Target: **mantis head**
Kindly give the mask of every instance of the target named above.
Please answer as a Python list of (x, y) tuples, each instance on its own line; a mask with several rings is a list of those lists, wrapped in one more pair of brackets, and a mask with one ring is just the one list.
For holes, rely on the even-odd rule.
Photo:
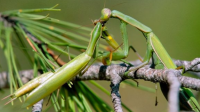
[(103, 8), (101, 12), (102, 15), (100, 19), (103, 21), (108, 21), (109, 17), (110, 19), (111, 14), (111, 10), (107, 8)]
[(104, 27), (104, 23), (106, 23), (109, 19), (111, 16), (111, 10), (107, 8), (103, 8), (101, 12), (101, 16), (100, 19), (94, 21), (94, 25), (96, 25), (97, 22), (101, 22)]

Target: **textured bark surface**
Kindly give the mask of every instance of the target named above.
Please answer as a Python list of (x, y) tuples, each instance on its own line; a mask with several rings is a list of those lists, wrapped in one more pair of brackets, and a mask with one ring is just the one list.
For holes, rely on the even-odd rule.
[[(159, 70), (153, 69), (148, 65), (131, 72), (126, 75), (124, 73), (130, 69), (135, 67), (131, 67), (125, 64), (115, 64), (108, 66), (103, 65), (99, 64), (95, 64), (90, 67), (84, 74), (80, 76), (78, 75), (71, 80), (75, 81), (94, 80), (106, 80), (111, 82), (111, 95), (114, 108), (116, 112), (122, 112), (121, 101), (121, 97), (119, 93), (119, 90), (120, 82), (126, 79), (142, 79), (147, 81), (156, 82), (168, 83), (170, 85), (170, 89), (168, 95), (169, 107), (169, 111), (172, 112), (177, 112), (179, 111), (178, 104), (179, 100), (178, 97), (180, 85), (181, 86), (189, 88), (196, 90), (200, 90), (200, 80), (198, 79), (193, 78), (184, 76), (181, 75), (182, 71), (183, 70), (175, 70), (169, 69)], [(192, 61), (184, 61), (176, 60), (175, 63), (179, 66), (185, 66), (185, 72), (189, 72), (195, 74), (193, 75), (198, 75), (200, 71), (200, 58), (197, 58)], [(25, 71), (20, 71), (21, 78), (25, 84), (26, 83), (33, 78), (33, 70), (23, 70)], [(4, 72), (0, 73), (0, 86), (1, 88), (5, 88), (9, 87), (8, 83), (9, 79), (8, 74), (7, 72)], [(39, 102), (33, 106), (33, 110), (40, 110), (42, 107), (42, 101)], [(138, 60), (132, 63), (137, 66), (138, 62)]]

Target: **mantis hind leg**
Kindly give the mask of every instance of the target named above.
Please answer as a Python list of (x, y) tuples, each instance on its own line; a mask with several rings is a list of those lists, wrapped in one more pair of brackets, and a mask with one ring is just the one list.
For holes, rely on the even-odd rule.
[(136, 67), (133, 68), (128, 70), (129, 71), (125, 72), (125, 76), (126, 75), (131, 72), (136, 70), (148, 64), (149, 61), (146, 61), (142, 63)]
[(134, 71), (148, 64), (152, 56), (153, 50), (150, 44), (147, 44), (147, 49), (146, 54), (144, 58), (143, 63), (142, 63), (135, 67), (130, 69), (126, 72), (125, 71), (125, 75), (126, 75), (132, 71)]
[[(129, 52), (131, 48), (132, 51), (133, 49), (133, 51), (137, 56), (140, 61), (143, 62), (143, 59), (133, 46), (129, 46)], [(129, 66), (133, 66), (134, 65), (129, 62), (123, 59), (121, 59), (121, 61), (129, 65)]]
[(140, 61), (143, 62), (143, 60), (141, 56), (140, 55), (133, 46), (129, 46), (129, 50), (132, 49), (133, 51), (137, 56)]

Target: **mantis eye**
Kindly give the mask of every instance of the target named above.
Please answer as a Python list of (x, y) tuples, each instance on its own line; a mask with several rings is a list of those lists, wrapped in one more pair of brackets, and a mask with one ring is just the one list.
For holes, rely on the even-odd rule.
[(102, 13), (101, 19), (102, 21), (106, 21), (110, 18), (111, 14), (111, 10), (107, 8), (103, 8), (105, 9), (102, 9), (101, 13)]

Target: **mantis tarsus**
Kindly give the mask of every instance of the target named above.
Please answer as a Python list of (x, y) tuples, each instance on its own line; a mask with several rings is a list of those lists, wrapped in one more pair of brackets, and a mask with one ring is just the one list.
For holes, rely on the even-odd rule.
[[(38, 86), (37, 83), (33, 88), (33, 85), (31, 89), (34, 89), (28, 96), (25, 101), (23, 106), (25, 107), (29, 107), (31, 106), (43, 98), (51, 93), (57, 89), (65, 83), (75, 76), (81, 71), (85, 68), (91, 59), (93, 55), (94, 51), (95, 48), (98, 40), (101, 35), (102, 27), (101, 23), (97, 23), (95, 27), (92, 32), (92, 36), (89, 43), (88, 47), (86, 51), (75, 58), (68, 63), (64, 65), (55, 72), (51, 77), (51, 73), (46, 73), (46, 75), (42, 75), (41, 77), (49, 76), (50, 74), (50, 77), (43, 83)], [(25, 86), (23, 86), (17, 91), (13, 94), (10, 96), (14, 99), (24, 94), (28, 91), (32, 91), (30, 90), (23, 92), (19, 91), (22, 90), (26, 90), (27, 86), (26, 84)], [(36, 88), (34, 87), (39, 86)], [(37, 80), (36, 78), (35, 80)], [(58, 80), (60, 81), (57, 81)]]
[[(120, 23), (126, 23), (131, 25), (135, 27), (141, 31), (145, 37), (147, 41), (147, 49), (146, 54), (144, 58), (143, 63), (138, 66), (134, 68), (134, 70), (139, 68), (147, 64), (152, 57), (153, 63), (153, 67), (156, 69), (163, 69), (165, 68), (170, 69), (174, 69), (178, 68), (176, 66), (167, 52), (157, 37), (152, 31), (150, 28), (141, 23), (135, 19), (120, 12), (115, 10), (111, 11), (110, 9), (106, 8), (104, 8), (101, 13), (102, 13), (102, 15), (99, 20), (95, 20), (98, 21), (99, 21), (105, 24), (109, 19), (110, 18), (116, 18), (123, 22)], [(188, 110), (192, 110), (196, 112), (198, 112), (200, 111), (200, 107), (194, 96), (190, 90), (190, 89), (185, 88), (181, 87), (180, 90), (180, 103), (181, 109)], [(129, 70), (126, 74), (130, 72), (133, 70)], [(163, 89), (168, 89), (166, 85), (165, 88), (162, 88)], [(160, 86), (162, 87), (162, 85)]]

